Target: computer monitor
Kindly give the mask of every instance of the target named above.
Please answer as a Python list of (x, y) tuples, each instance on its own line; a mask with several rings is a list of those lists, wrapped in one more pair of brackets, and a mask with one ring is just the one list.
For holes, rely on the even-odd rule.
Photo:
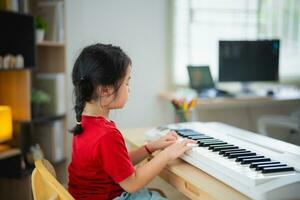
[(1, 26), (0, 37), (0, 56), (4, 57), (9, 54), (16, 56), (17, 55), (22, 55), (24, 59), (24, 67), (29, 68), (35, 67), (36, 61), (36, 51), (35, 34), (35, 30), (34, 17), (30, 15), (13, 12), (5, 11), (0, 11), (0, 22)]
[(187, 67), (190, 81), (190, 87), (195, 90), (200, 91), (207, 89), (213, 88), (215, 87), (214, 82), (211, 75), (210, 71), (209, 66), (189, 66)]
[(244, 82), (265, 81), (278, 81), (279, 59), (279, 54), (280, 40), (256, 40), (254, 41), (219, 41), (219, 81), (223, 82), (232, 81)]

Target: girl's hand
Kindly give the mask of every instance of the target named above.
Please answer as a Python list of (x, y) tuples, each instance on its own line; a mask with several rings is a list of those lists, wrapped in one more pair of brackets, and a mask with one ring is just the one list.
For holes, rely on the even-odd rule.
[(147, 144), (147, 146), (151, 152), (153, 152), (157, 150), (161, 150), (164, 149), (172, 144), (174, 144), (178, 138), (176, 132), (172, 131), (170, 131), (170, 132), (156, 140)]
[(191, 149), (192, 147), (187, 144), (195, 144), (196, 142), (197, 141), (186, 139), (180, 142), (177, 142), (171, 145), (165, 149), (164, 149), (162, 153), (165, 153), (169, 160), (173, 160), (179, 157), (185, 152)]

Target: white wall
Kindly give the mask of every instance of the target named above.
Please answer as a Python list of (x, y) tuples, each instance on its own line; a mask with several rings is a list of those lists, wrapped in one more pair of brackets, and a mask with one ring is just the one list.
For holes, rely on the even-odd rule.
[(167, 89), (168, 83), (169, 56), (168, 47), (169, 46), (168, 27), (169, 4), (167, 0), (131, 0), (127, 1), (121, 0), (90, 0), (86, 1), (80, 0), (66, 0), (67, 54), (67, 64), (68, 102), (69, 114), (68, 127), (72, 127), (75, 123), (75, 119), (73, 110), (71, 74), (72, 68), (76, 57), (84, 46), (97, 42), (104, 43), (109, 43), (121, 46), (126, 53), (130, 56), (133, 62), (131, 85), (131, 93), (129, 101), (124, 109), (115, 111), (111, 114), (111, 118), (115, 121), (119, 128), (144, 127), (149, 127), (168, 122), (171, 118), (169, 114), (171, 108), (156, 97), (158, 93)]

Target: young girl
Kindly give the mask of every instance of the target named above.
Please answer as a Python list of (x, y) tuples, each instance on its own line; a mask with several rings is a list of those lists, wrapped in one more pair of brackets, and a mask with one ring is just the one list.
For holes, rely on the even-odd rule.
[[(117, 199), (121, 200), (126, 199), (148, 199), (155, 200), (164, 198), (155, 193), (143, 188), (166, 166), (168, 162), (177, 158), (191, 148), (186, 145), (192, 141), (186, 140), (180, 142), (176, 142), (177, 136), (175, 132), (171, 132), (157, 140), (128, 153), (121, 133), (117, 128), (113, 121), (109, 120), (109, 116), (110, 110), (123, 108), (128, 98), (129, 90), (129, 83), (131, 71), (131, 60), (119, 47), (101, 44), (97, 44), (85, 47), (75, 62), (72, 74), (75, 98), (76, 126), (72, 129), (73, 138), (72, 160), (68, 168), (69, 176), (69, 191), (75, 199), (84, 199), (86, 200)], [(134, 165), (138, 163), (157, 150), (163, 150), (150, 161), (144, 165), (135, 169)]]

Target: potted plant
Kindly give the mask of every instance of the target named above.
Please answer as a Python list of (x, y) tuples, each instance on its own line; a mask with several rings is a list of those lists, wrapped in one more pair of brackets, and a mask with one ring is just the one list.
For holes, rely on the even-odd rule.
[(31, 109), (33, 118), (34, 117), (36, 117), (40, 115), (40, 107), (43, 105), (49, 104), (51, 100), (51, 97), (45, 92), (41, 90), (32, 89), (31, 98), (31, 104), (32, 108)]
[(36, 17), (35, 18), (36, 35), (36, 41), (38, 42), (42, 42), (44, 40), (45, 32), (46, 32), (48, 28), (48, 24), (47, 23), (42, 17), (38, 16)]

